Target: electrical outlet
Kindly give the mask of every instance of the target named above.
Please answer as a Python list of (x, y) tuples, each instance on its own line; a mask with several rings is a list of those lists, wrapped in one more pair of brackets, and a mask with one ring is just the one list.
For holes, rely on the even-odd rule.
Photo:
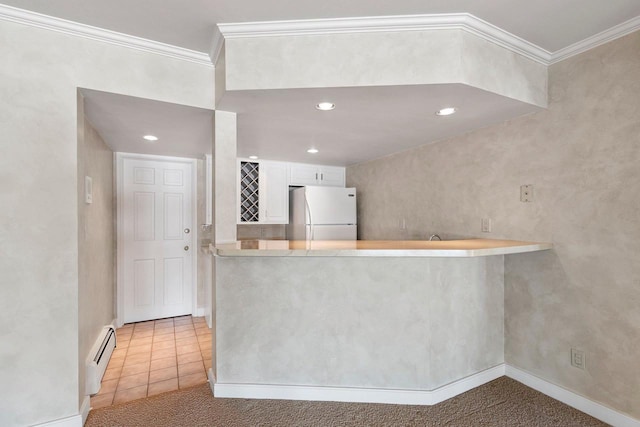
[(481, 223), (481, 230), (482, 232), (486, 232), (488, 233), (492, 231), (492, 220), (489, 218), (482, 218)]
[(571, 365), (580, 369), (585, 369), (586, 363), (586, 357), (584, 351), (573, 348), (571, 348)]
[(520, 201), (523, 202), (532, 202), (533, 200), (533, 185), (522, 185), (520, 188)]

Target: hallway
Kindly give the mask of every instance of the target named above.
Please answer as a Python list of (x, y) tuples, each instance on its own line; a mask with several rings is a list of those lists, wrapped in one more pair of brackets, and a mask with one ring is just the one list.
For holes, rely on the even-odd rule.
[(212, 362), (212, 339), (211, 332), (206, 323), (204, 317), (193, 317), (185, 316), (128, 324), (116, 330), (117, 344), (102, 381), (100, 392), (91, 397), (91, 408), (95, 409), (180, 389), (207, 382), (207, 372)]

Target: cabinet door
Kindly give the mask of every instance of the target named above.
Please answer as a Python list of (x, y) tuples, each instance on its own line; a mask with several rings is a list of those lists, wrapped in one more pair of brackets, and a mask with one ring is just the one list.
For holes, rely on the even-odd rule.
[(335, 167), (323, 166), (319, 168), (320, 176), (320, 184), (324, 186), (328, 186), (345, 187), (345, 168), (339, 167)]
[(289, 185), (295, 186), (318, 185), (320, 181), (319, 180), (319, 174), (318, 167), (314, 165), (299, 164), (291, 163), (290, 166), (290, 180)]
[(288, 163), (266, 161), (262, 161), (260, 172), (260, 222), (272, 224), (288, 224), (289, 220), (288, 179)]

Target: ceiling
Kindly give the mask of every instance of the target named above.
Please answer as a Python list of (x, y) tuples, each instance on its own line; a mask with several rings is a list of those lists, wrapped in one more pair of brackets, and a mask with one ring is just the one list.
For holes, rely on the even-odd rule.
[[(504, 121), (537, 110), (532, 106), (464, 85), (432, 85), (358, 88), (337, 88), (226, 92), (219, 109), (238, 112), (238, 155), (243, 156), (256, 155), (266, 158), (324, 164), (347, 165), (379, 157)], [(284, 20), (452, 13), (469, 13), (552, 53), (640, 15), (640, 0), (428, 0), (406, 0), (384, 1), (356, 0), (191, 0), (187, 3), (181, 0), (0, 0), (4, 4), (44, 14), (205, 53), (211, 51), (216, 24)], [(195, 157), (211, 152), (211, 111), (84, 89), (87, 117), (114, 151)], [(451, 117), (436, 117), (433, 112), (445, 105), (455, 105), (460, 111)], [(331, 112), (319, 112), (313, 107), (322, 97), (338, 104)], [(153, 133), (161, 139), (151, 145), (140, 138), (147, 133)], [(305, 152), (312, 145), (322, 150), (314, 156)]]
[[(256, 155), (262, 158), (299, 162), (345, 166), (369, 160), (508, 120), (515, 117), (540, 110), (540, 108), (489, 92), (461, 84), (434, 85), (268, 90), (226, 92), (219, 109), (238, 112), (238, 154), (241, 158)], [(320, 111), (315, 108), (316, 102), (329, 100), (337, 105), (332, 111)], [(447, 106), (454, 106), (459, 110), (452, 116), (436, 116), (435, 111)], [(319, 148), (318, 154), (306, 153), (309, 148)]]
[[(115, 152), (121, 152), (199, 158), (206, 154), (212, 154), (212, 121), (213, 111), (209, 110), (140, 98), (86, 89), (81, 89), (85, 104), (85, 115), (109, 147)], [(142, 138), (149, 133), (160, 138), (155, 142), (148, 142)]]
[(206, 53), (210, 52), (216, 23), (223, 23), (351, 17), (452, 13), (469, 13), (551, 52), (556, 51), (640, 15), (640, 0), (459, 0), (405, 0), (383, 1), (359, 0), (203, 0), (107, 0), (0, 0), (4, 4), (48, 15)]

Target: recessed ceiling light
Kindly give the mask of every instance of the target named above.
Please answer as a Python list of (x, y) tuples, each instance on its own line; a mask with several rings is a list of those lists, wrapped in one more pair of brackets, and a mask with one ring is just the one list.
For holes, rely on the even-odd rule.
[(158, 139), (159, 138), (153, 135), (146, 135), (142, 137), (148, 141), (157, 141)]
[(308, 153), (315, 154), (319, 152), (319, 150), (315, 148), (311, 148), (307, 150)]
[(258, 156), (252, 155), (248, 157), (250, 158), (248, 159), (254, 160), (258, 159)]
[(321, 102), (316, 105), (316, 109), (323, 111), (327, 111), (335, 109), (335, 104), (330, 102)]
[(441, 116), (446, 116), (454, 114), (457, 111), (455, 107), (447, 107), (442, 109), (441, 109), (436, 112), (436, 115)]

